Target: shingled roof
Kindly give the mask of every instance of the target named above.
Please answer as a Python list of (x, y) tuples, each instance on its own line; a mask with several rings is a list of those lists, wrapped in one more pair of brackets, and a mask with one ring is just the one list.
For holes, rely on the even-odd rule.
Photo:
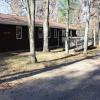
[[(25, 26), (28, 25), (27, 18), (28, 17), (17, 16), (15, 15), (3, 14), (0, 13), (0, 24), (4, 24), (15, 25), (21, 25)], [(66, 27), (65, 24), (55, 22), (51, 22), (50, 20), (49, 25), (50, 23), (50, 27), (59, 28), (65, 28)], [(35, 22), (36, 26), (43, 26), (43, 20), (36, 20)], [(72, 29), (77, 29), (77, 26), (73, 25), (70, 25), (69, 28)]]

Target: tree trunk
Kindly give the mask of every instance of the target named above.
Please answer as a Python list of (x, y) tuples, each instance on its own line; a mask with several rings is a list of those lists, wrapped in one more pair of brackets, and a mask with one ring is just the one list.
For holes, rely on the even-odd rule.
[(87, 53), (88, 43), (88, 38), (89, 26), (89, 21), (86, 22), (85, 30), (84, 43), (84, 53)]
[(69, 40), (69, 35), (68, 37), (69, 31), (69, 0), (67, 2), (68, 5), (67, 6), (66, 12), (67, 10), (66, 17), (66, 21), (67, 19), (66, 24), (66, 28), (65, 41), (65, 53), (68, 54), (69, 54), (69, 42), (68, 44)]
[(32, 62), (34, 63), (38, 60), (36, 58), (35, 47), (35, 36), (34, 38), (35, 30), (35, 0), (29, 0), (31, 1), (27, 0), (26, 1), (27, 13), (28, 19), (29, 33), (30, 49), (30, 53)]
[(96, 47), (96, 32), (95, 23), (94, 21), (94, 25), (93, 34), (93, 46)]
[(97, 12), (98, 16), (97, 14), (98, 19), (97, 17), (98, 25), (98, 44), (100, 48), (100, 27), (99, 18), (100, 20), (99, 15), (99, 7), (97, 7)]
[[(100, 27), (99, 27), (99, 32), (98, 32), (99, 33), (99, 37), (98, 38), (99, 38), (99, 47), (100, 47)], [(99, 25), (100, 26), (100, 25)]]
[(30, 43), (30, 49), (31, 59), (34, 64), (37, 60), (36, 58), (35, 47), (34, 34), (33, 34), (34, 32), (34, 28), (31, 26), (30, 25), (29, 31)]
[[(99, 39), (99, 47), (100, 47), (100, 23), (99, 23), (99, 18), (98, 18), (98, 39)], [(98, 16), (99, 17), (99, 16)]]
[(88, 45), (88, 39), (89, 27), (90, 15), (90, 7), (91, 3), (90, 0), (87, 0), (88, 6), (87, 12), (88, 10), (87, 14), (86, 23), (85, 30), (84, 43), (84, 53), (86, 54), (87, 53)]
[(43, 25), (44, 36), (43, 47), (43, 52), (48, 52), (49, 50), (48, 41), (49, 27), (49, 0), (46, 0), (45, 4), (46, 2), (45, 10), (45, 14), (44, 12), (45, 16), (45, 17)]
[(65, 53), (68, 54), (69, 54), (69, 46), (68, 42), (69, 38), (68, 40), (69, 36), (68, 38), (69, 30), (69, 29), (67, 25), (66, 31), (65, 44)]

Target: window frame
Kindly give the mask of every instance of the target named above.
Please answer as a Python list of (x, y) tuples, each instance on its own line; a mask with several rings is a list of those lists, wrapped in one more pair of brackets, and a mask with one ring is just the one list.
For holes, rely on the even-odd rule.
[[(22, 26), (16, 26), (16, 37), (17, 40), (21, 40), (23, 38), (22, 33)], [(18, 37), (18, 33), (19, 35), (18, 31), (17, 33), (18, 29), (20, 29), (20, 33), (20, 37)]]

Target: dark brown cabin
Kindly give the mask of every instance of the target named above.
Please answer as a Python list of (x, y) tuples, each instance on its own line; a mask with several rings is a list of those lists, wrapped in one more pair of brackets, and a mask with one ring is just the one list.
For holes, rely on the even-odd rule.
[[(0, 14), (0, 51), (2, 52), (6, 51), (21, 50), (29, 50), (29, 38), (28, 33), (27, 18), (25, 17), (21, 17), (13, 15)], [(63, 39), (65, 32), (65, 26), (66, 25), (53, 22), (50, 22), (49, 37), (49, 48), (58, 48), (63, 46)], [(35, 23), (35, 45), (37, 50), (42, 50), (43, 46), (43, 20), (36, 20)], [(72, 27), (70, 27), (70, 30), (69, 30), (71, 34), (69, 34), (69, 36), (71, 35), (76, 36), (76, 29)]]

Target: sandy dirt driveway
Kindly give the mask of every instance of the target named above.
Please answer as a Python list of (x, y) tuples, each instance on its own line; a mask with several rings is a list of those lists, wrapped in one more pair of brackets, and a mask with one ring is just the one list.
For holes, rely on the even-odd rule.
[(32, 78), (25, 83), (17, 86), (13, 88), (5, 90), (1, 90), (0, 93), (0, 100), (100, 100), (100, 54), (95, 55), (97, 56), (91, 58), (80, 61), (77, 62), (69, 65), (67, 64), (63, 65), (58, 68), (46, 71), (47, 72), (42, 72), (39, 74), (38, 74), (31, 76)]

